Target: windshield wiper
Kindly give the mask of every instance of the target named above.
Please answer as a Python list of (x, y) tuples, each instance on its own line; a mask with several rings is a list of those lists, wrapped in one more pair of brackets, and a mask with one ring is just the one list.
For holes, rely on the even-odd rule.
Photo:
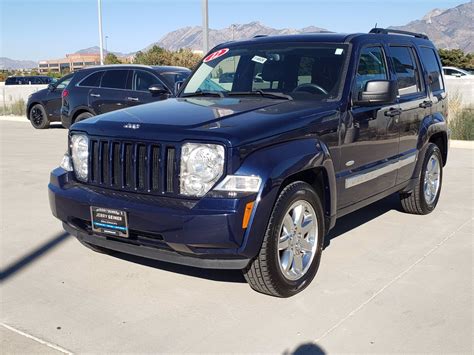
[(223, 93), (224, 92), (217, 91), (213, 91), (199, 90), (193, 93), (189, 93), (181, 95), (181, 97), (185, 97), (204, 96), (214, 96), (223, 98), (225, 97)]
[(258, 95), (264, 97), (276, 99), (294, 100), (293, 99), (290, 95), (289, 95), (279, 92), (272, 92), (264, 91), (259, 89), (259, 90), (250, 91), (244, 92), (228, 92), (227, 95), (230, 96), (235, 96), (254, 95)]

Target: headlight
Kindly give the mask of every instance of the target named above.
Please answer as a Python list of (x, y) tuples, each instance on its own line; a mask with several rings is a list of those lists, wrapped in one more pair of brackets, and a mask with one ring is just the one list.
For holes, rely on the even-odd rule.
[(224, 167), (224, 147), (220, 145), (210, 144), (187, 143), (182, 146), (181, 154), (180, 177), (180, 194), (199, 197), (206, 194), (218, 180), (222, 176)]
[(87, 136), (80, 134), (72, 135), (71, 142), (72, 157), (75, 174), (78, 179), (83, 181), (87, 181), (88, 175), (88, 162), (89, 150), (88, 152), (89, 144), (89, 140)]

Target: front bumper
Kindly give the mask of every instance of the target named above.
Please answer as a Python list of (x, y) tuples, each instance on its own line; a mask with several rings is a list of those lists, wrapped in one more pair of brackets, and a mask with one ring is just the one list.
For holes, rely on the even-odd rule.
[[(252, 226), (252, 219), (247, 229), (241, 228), (246, 203), (255, 200), (256, 196), (250, 196), (240, 199), (206, 198), (195, 200), (159, 197), (97, 188), (75, 182), (72, 174), (58, 167), (51, 174), (49, 189), (50, 206), (54, 216), (61, 220), (66, 231), (85, 242), (109, 249), (153, 259), (204, 268), (241, 269), (246, 267), (249, 262), (258, 252), (258, 243), (246, 243), (246, 235)], [(129, 238), (114, 237), (93, 233), (91, 226), (90, 206), (105, 207), (126, 211), (128, 216)]]

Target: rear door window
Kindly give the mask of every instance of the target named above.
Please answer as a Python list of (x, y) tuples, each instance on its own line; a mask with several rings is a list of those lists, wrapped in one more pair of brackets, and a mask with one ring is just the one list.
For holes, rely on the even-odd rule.
[(99, 87), (102, 76), (104, 73), (104, 71), (99, 71), (90, 75), (80, 82), (79, 86), (90, 87)]
[(107, 70), (109, 71), (105, 71), (105, 73), (102, 78), (101, 84), (101, 88), (122, 89), (126, 89), (127, 87), (127, 80), (129, 72), (129, 70)]
[(441, 73), (441, 67), (434, 49), (426, 47), (421, 47), (420, 49), (422, 61), (424, 63), (425, 69), (428, 75), (428, 83), (430, 86), (432, 92), (440, 91), (444, 89), (444, 85), (443, 80)]
[(397, 81), (400, 96), (416, 93), (422, 91), (420, 71), (419, 70), (414, 51), (411, 47), (403, 46), (391, 46), (390, 49), (392, 61), (397, 75)]

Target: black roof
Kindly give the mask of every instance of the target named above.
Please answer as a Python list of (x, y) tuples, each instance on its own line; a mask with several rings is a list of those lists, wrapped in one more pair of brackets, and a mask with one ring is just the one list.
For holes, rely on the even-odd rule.
[(341, 33), (306, 33), (290, 35), (268, 35), (259, 35), (247, 40), (231, 41), (219, 45), (219, 47), (224, 45), (227, 46), (258, 43), (270, 43), (293, 42), (307, 42), (330, 43), (351, 43), (357, 41), (362, 41), (366, 39), (372, 39), (396, 41), (402, 42), (415, 41), (422, 41), (426, 44), (431, 44), (431, 43), (426, 35), (403, 31), (398, 31), (387, 29), (378, 28), (376, 29), (372, 29), (370, 33), (355, 33), (351, 34)]

